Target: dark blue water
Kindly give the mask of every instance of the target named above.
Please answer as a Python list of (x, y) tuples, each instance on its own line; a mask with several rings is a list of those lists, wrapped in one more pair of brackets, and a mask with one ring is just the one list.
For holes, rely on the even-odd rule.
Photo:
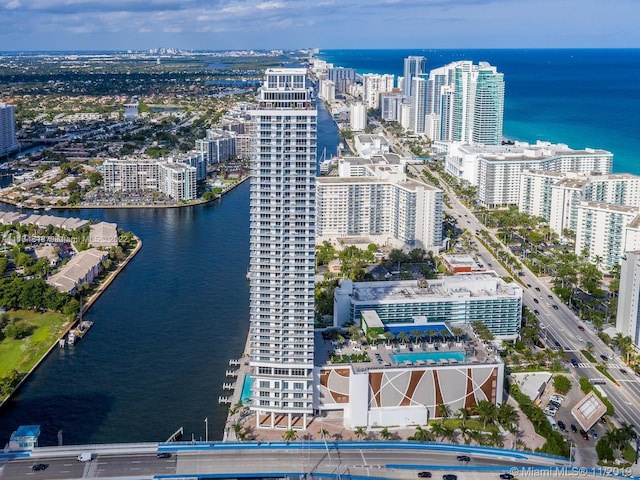
[[(208, 205), (179, 209), (76, 210), (54, 213), (115, 222), (126, 230), (138, 233), (144, 247), (85, 316), (96, 323), (85, 338), (75, 347), (53, 352), (6, 407), (0, 411), (0, 444), (4, 444), (19, 424), (38, 424), (42, 426), (40, 445), (55, 445), (58, 430), (63, 430), (64, 444), (152, 441), (164, 441), (180, 426), (184, 426), (186, 438), (205, 438), (204, 418), (208, 418), (210, 439), (221, 439), (226, 419), (226, 408), (217, 404), (229, 358), (239, 358), (244, 349), (248, 329), (249, 291), (246, 276), (249, 254), (249, 182), (245, 182), (221, 200)], [(335, 151), (338, 142), (336, 125), (321, 105), (318, 123), (318, 150)]]
[(576, 149), (588, 147), (606, 149), (614, 153), (614, 171), (640, 174), (637, 147), (640, 137), (640, 62), (640, 49), (586, 49), (526, 50), (522, 49), (504, 50), (327, 50), (320, 53), (319, 57), (340, 66), (355, 68), (359, 73), (392, 73), (398, 76), (403, 75), (403, 59), (411, 54), (427, 56), (427, 70), (458, 60), (487, 61), (504, 73), (506, 87), (505, 96), (504, 135), (513, 139), (534, 142), (538, 139), (567, 144)]

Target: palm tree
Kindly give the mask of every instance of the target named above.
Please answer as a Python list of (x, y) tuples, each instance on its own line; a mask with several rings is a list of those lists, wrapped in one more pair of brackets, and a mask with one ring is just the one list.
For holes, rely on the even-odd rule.
[(367, 435), (366, 428), (362, 426), (358, 426), (354, 431), (354, 435), (359, 439), (361, 439)]
[(387, 427), (384, 427), (380, 432), (379, 434), (382, 439), (384, 440), (388, 440), (393, 436), (391, 432), (389, 431)]
[(483, 433), (478, 430), (472, 429), (467, 432), (468, 437), (471, 441), (472, 440), (478, 444), (481, 444), (483, 435), (481, 434)]
[(325, 439), (329, 434), (328, 430), (321, 428), (318, 432), (322, 440), (326, 440)]
[(435, 423), (431, 425), (431, 432), (435, 437), (439, 437), (441, 438), (445, 435), (446, 430), (443, 424), (439, 423)]
[(486, 428), (487, 423), (491, 423), (495, 420), (497, 412), (495, 411), (497, 410), (495, 405), (489, 401), (485, 400), (480, 400), (475, 407), (475, 410), (477, 414), (483, 422), (483, 428)]
[(402, 344), (407, 343), (410, 338), (408, 334), (406, 332), (402, 331), (397, 334), (398, 341), (399, 340)]
[(451, 413), (451, 411), (450, 407), (446, 404), (442, 403), (443, 404), (438, 404), (438, 406), (437, 407), (440, 413), (441, 417), (442, 423), (444, 423), (445, 419), (449, 417)]
[(410, 332), (412, 337), (414, 337), (414, 342), (417, 344), (422, 337), (423, 334), (421, 330), (416, 330), (418, 329), (414, 330), (413, 330)]
[(292, 429), (288, 429), (283, 433), (282, 437), (285, 442), (287, 442), (287, 444), (291, 441), (298, 439), (298, 434)]
[(492, 430), (490, 433), (489, 439), (492, 445), (498, 447), (502, 447), (503, 445), (502, 438), (502, 434), (497, 430)]
[(429, 343), (433, 342), (432, 341), (433, 336), (437, 335), (436, 334), (436, 331), (432, 329), (430, 329), (426, 331), (426, 333), (429, 338)]
[(413, 436), (408, 439), (411, 440), (422, 442), (429, 441), (430, 437), (429, 436), (429, 432), (422, 427), (423, 426), (418, 425), (415, 432)]
[(454, 327), (451, 329), (451, 333), (456, 337), (456, 342), (459, 342), (459, 338), (464, 334), (464, 330), (462, 328), (458, 327)]
[(469, 415), (469, 413), (467, 409), (463, 407), (461, 407), (456, 411), (456, 415), (461, 421), (461, 426), (464, 427), (467, 419)]
[(515, 408), (511, 405), (505, 402), (500, 405), (497, 409), (497, 418), (499, 422), (502, 426), (507, 428), (509, 427), (518, 420), (518, 414)]
[(469, 432), (471, 431), (470, 429), (463, 425), (459, 428), (459, 430), (464, 442), (467, 446), (470, 442)]
[(454, 442), (455, 433), (455, 429), (447, 425), (443, 425), (442, 435), (443, 437), (448, 439), (449, 441), (453, 443), (457, 443), (458, 442)]
[(385, 331), (383, 334), (387, 342), (387, 346), (395, 337), (395, 335), (390, 331)]

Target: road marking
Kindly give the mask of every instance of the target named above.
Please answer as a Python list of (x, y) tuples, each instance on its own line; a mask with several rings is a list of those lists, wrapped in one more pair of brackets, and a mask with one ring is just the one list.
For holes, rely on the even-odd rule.
[(578, 367), (576, 368), (594, 368), (592, 364), (588, 363), (578, 363)]

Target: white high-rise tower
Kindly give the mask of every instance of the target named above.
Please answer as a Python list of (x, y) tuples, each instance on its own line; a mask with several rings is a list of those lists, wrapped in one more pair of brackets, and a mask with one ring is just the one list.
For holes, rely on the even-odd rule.
[(406, 97), (411, 97), (413, 93), (413, 78), (426, 73), (426, 58), (423, 56), (409, 56), (404, 59), (404, 66), (403, 95)]
[(317, 110), (311, 91), (306, 85), (306, 69), (269, 69), (259, 96), (258, 108), (250, 112), (256, 127), (256, 142), (252, 167), (250, 202), (250, 363), (254, 377), (251, 408), (256, 414), (256, 425), (261, 428), (305, 429), (313, 412), (314, 305), (315, 231), (315, 197)]

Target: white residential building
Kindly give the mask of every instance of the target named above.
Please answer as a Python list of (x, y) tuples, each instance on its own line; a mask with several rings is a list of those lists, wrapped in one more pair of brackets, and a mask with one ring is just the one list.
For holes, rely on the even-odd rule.
[(413, 78), (426, 73), (426, 58), (423, 56), (408, 56), (404, 60), (403, 93), (404, 96), (410, 98), (413, 96)]
[(196, 151), (205, 155), (207, 165), (213, 165), (224, 161), (231, 160), (236, 153), (236, 132), (216, 129), (209, 129), (206, 138), (196, 140)]
[(350, 112), (350, 126), (353, 131), (361, 131), (365, 130), (367, 123), (367, 111), (366, 106), (362, 103), (355, 103), (350, 106), (349, 114)]
[(616, 322), (616, 330), (625, 336), (631, 337), (632, 341), (636, 348), (640, 348), (640, 270), (640, 251), (636, 250), (626, 252), (622, 257), (621, 265), (620, 284)]
[(426, 129), (425, 121), (426, 117), (426, 99), (427, 79), (423, 76), (414, 76), (412, 80), (411, 95), (411, 130), (415, 133), (425, 133)]
[(360, 134), (354, 136), (354, 145), (357, 155), (364, 158), (371, 158), (372, 155), (376, 155), (385, 154), (390, 152), (390, 146), (387, 140), (383, 135), (371, 134)]
[(370, 74), (372, 73), (362, 75), (363, 83), (363, 97), (367, 108), (379, 108), (379, 95), (382, 93), (391, 92), (394, 87), (394, 75), (390, 74)]
[(267, 70), (257, 106), (251, 113), (257, 129), (255, 150), (252, 165), (250, 201), (250, 363), (254, 379), (251, 409), (256, 413), (256, 428), (306, 429), (313, 412), (314, 328), (315, 212), (315, 182), (317, 151), (317, 108), (306, 82), (307, 71), (301, 68)]
[(403, 98), (400, 94), (394, 93), (387, 94), (381, 94), (380, 98), (381, 118), (386, 121), (400, 121), (401, 113), (401, 106), (403, 102)]
[(445, 159), (445, 171), (450, 174), (477, 187), (477, 201), (482, 205), (490, 207), (518, 204), (520, 195), (520, 176), (523, 170), (540, 170), (550, 172), (566, 173), (571, 171), (607, 174), (611, 172), (613, 155), (607, 151), (588, 148), (583, 150), (574, 150), (563, 144), (554, 144), (539, 141), (533, 145), (523, 142), (517, 142), (513, 145), (495, 146), (462, 144), (455, 142), (451, 143)]
[(159, 160), (148, 158), (124, 158), (120, 159), (106, 159), (102, 166), (104, 186), (107, 191), (157, 191), (177, 200), (191, 200), (196, 198), (197, 169), (184, 163), (171, 160)]
[(397, 159), (388, 162), (384, 156), (374, 156), (371, 161), (360, 158), (344, 158), (339, 160), (339, 177), (321, 177), (317, 179), (317, 214), (316, 223), (318, 244), (328, 240), (339, 240), (348, 244), (354, 239), (367, 239), (367, 243), (386, 244), (401, 248), (420, 248), (438, 251), (442, 244), (443, 192), (439, 189), (407, 177), (404, 173), (404, 165)]
[(15, 132), (15, 127), (14, 106), (0, 101), (0, 156), (14, 151), (18, 149)]
[(336, 88), (336, 84), (331, 80), (325, 79), (320, 80), (319, 97), (328, 102), (332, 102), (335, 101)]
[[(627, 238), (627, 227), (633, 222), (640, 213), (640, 206), (625, 206), (593, 202), (583, 202), (577, 206), (577, 228), (575, 242), (575, 251), (579, 256), (582, 251), (588, 251), (589, 261), (603, 268), (608, 269), (619, 262), (625, 251), (639, 249), (640, 245), (625, 245)], [(629, 237), (630, 244), (634, 236)]]

